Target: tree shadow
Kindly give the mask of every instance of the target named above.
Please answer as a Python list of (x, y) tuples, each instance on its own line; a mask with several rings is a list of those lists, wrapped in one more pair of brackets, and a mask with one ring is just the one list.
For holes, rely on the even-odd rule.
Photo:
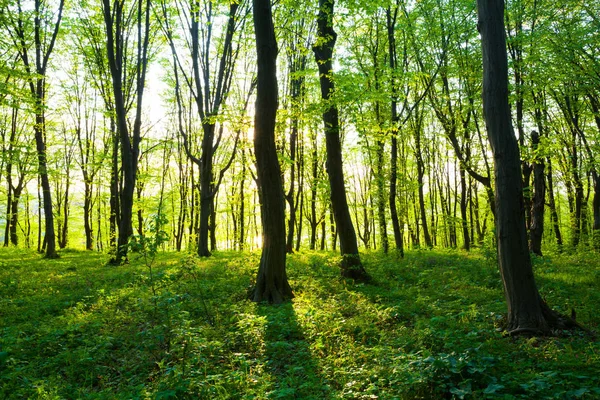
[(304, 399), (328, 399), (332, 398), (331, 388), (329, 383), (322, 373), (321, 368), (318, 363), (313, 357), (308, 343), (297, 320), (294, 308), (291, 302), (287, 302), (280, 305), (261, 305), (258, 309), (259, 315), (264, 316), (267, 322), (265, 335), (267, 371), (272, 375), (273, 381), (272, 391), (267, 394), (269, 398)]

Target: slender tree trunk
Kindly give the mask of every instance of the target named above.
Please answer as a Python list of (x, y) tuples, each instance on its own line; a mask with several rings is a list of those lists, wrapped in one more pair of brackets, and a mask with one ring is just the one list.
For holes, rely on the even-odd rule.
[(396, 7), (393, 14), (388, 6), (386, 13), (389, 61), (389, 66), (392, 72), (390, 80), (391, 92), (391, 146), (389, 192), (389, 196), (390, 218), (392, 222), (396, 250), (401, 257), (404, 257), (403, 238), (403, 227), (398, 216), (396, 202), (397, 192), (398, 168), (397, 164), (398, 154), (398, 145), (397, 145), (399, 130), (398, 132), (399, 117), (397, 108), (398, 96), (398, 90), (396, 80), (394, 75), (396, 68), (397, 60), (395, 34), (395, 25), (398, 7)]
[[(541, 250), (544, 225), (545, 193), (546, 189), (544, 170), (544, 161), (542, 157), (536, 157), (533, 166), (534, 191), (532, 200), (532, 204), (530, 232), (529, 231), (530, 237), (529, 248), (531, 252), (542, 257), (542, 250)], [(540, 141), (540, 135), (534, 130), (531, 135), (531, 139), (533, 154), (535, 154)]]
[(254, 146), (255, 151), (263, 235), (261, 259), (255, 286), (250, 298), (255, 302), (267, 301), (271, 303), (280, 303), (294, 296), (287, 279), (286, 268), (285, 211), (281, 174), (275, 144), (275, 125), (278, 102), (277, 71), (276, 65), (277, 49), (270, 0), (253, 0), (253, 10), (258, 64)]
[(109, 227), (109, 245), (112, 251), (116, 252), (117, 227), (119, 226), (120, 215), (119, 206), (119, 140), (114, 117), (111, 116), (110, 121), (111, 143), (112, 143), (111, 158), (110, 190), (110, 204)]
[(465, 170), (461, 167), (459, 167), (460, 176), (461, 192), (460, 204), (461, 218), (462, 227), (463, 235), (463, 250), (469, 251), (471, 247), (471, 238), (469, 232), (468, 218), (467, 214), (468, 198), (467, 182), (465, 174)]
[(327, 156), (327, 172), (329, 177), (331, 200), (337, 231), (340, 238), (340, 250), (343, 258), (341, 268), (342, 276), (358, 280), (368, 280), (369, 278), (361, 262), (358, 250), (356, 235), (349, 211), (344, 180), (339, 127), (338, 108), (331, 103), (331, 97), (335, 89), (332, 77), (332, 55), (337, 36), (333, 28), (334, 0), (319, 0), (319, 14), (317, 19), (318, 29), (318, 44), (313, 47), (319, 72), (322, 98), (327, 104), (323, 117), (325, 132)]
[(54, 229), (54, 221), (51, 192), (47, 165), (45, 135), (45, 118), (43, 110), (44, 104), (43, 104), (44, 92), (42, 80), (38, 80), (37, 89), (37, 95), (41, 102), (37, 104), (40, 111), (36, 112), (36, 122), (34, 130), (35, 134), (36, 147), (38, 155), (38, 161), (39, 173), (41, 184), (44, 211), (45, 227), (44, 241), (46, 245), (45, 258), (57, 258), (58, 254), (56, 250), (56, 237)]
[(90, 251), (93, 250), (93, 232), (91, 224), (91, 220), (92, 197), (93, 194), (91, 185), (86, 176), (84, 176), (84, 205), (83, 209), (84, 213), (84, 221), (85, 245), (86, 250)]
[(245, 231), (246, 227), (245, 222), (245, 193), (246, 167), (246, 156), (245, 149), (242, 149), (242, 175), (240, 183), (240, 216), (239, 218), (240, 222), (239, 235), (239, 241), (240, 245), (239, 248), (241, 252), (246, 249), (245, 242)]
[(212, 254), (209, 249), (209, 232), (211, 211), (213, 204), (213, 194), (211, 188), (213, 181), (213, 175), (212, 171), (213, 161), (213, 148), (215, 124), (203, 124), (202, 156), (200, 160), (200, 208), (199, 223), (198, 248), (197, 254), (201, 257), (208, 257)]
[(419, 212), (420, 220), (426, 247), (431, 248), (432, 244), (427, 221), (425, 204), (424, 199), (424, 179), (425, 167), (422, 155), (421, 140), (421, 128), (420, 117), (416, 116), (418, 120), (415, 125), (415, 156), (417, 163), (417, 173), (418, 195)]
[(5, 219), (6, 221), (4, 237), (4, 247), (7, 247), (9, 244), (9, 239), (11, 227), (12, 215), (13, 214), (12, 207), (13, 202), (12, 197), (12, 162), (9, 156), (7, 163), (7, 190), (6, 211), (6, 215)]
[(59, 244), (59, 248), (62, 249), (66, 248), (68, 244), (68, 225), (70, 206), (69, 198), (70, 194), (70, 169), (67, 165), (66, 172), (66, 179), (65, 186), (64, 201), (62, 206), (63, 219), (62, 230), (60, 236)]
[[(310, 189), (311, 193), (310, 206), (311, 213), (310, 214), (310, 219), (311, 233), (309, 245), (311, 250), (315, 250), (317, 235), (317, 230), (319, 223), (316, 210), (317, 200), (318, 174), (319, 168), (317, 134), (311, 131), (311, 185)], [(322, 240), (323, 242), (324, 235), (322, 235)]]
[(548, 185), (548, 198), (552, 224), (556, 240), (557, 246), (562, 250), (563, 241), (561, 232), (560, 228), (558, 215), (554, 193), (553, 182), (552, 163), (550, 157), (547, 160), (547, 174), (546, 174)]

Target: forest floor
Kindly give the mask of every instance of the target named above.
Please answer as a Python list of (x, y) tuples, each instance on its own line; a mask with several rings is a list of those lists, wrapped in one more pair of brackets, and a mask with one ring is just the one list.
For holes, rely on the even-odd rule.
[[(302, 252), (288, 257), (288, 274), (295, 296), (292, 302), (275, 307), (246, 300), (258, 266), (260, 253), (219, 252), (210, 259), (201, 260), (181, 253), (161, 253), (150, 267), (135, 254), (130, 264), (119, 267), (106, 266), (108, 255), (64, 250), (59, 260), (44, 260), (38, 254), (21, 250), (0, 249), (0, 398), (93, 399), (263, 399), (267, 398), (298, 399), (440, 399), (445, 398), (600, 399), (600, 342), (582, 332), (563, 332), (553, 338), (504, 337), (502, 331), (505, 309), (500, 278), (494, 260), (482, 252), (410, 251), (403, 260), (376, 252), (363, 253), (364, 264), (374, 279), (370, 284), (357, 284), (339, 277), (338, 258), (334, 253)], [(570, 315), (574, 308), (579, 323), (598, 333), (600, 322), (600, 257), (595, 253), (571, 255), (553, 255), (533, 260), (541, 294), (554, 309)]]

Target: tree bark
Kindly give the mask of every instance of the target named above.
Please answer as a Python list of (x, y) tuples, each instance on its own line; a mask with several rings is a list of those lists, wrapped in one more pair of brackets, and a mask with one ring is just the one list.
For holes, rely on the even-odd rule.
[(344, 180), (339, 127), (338, 109), (332, 102), (331, 96), (335, 90), (334, 82), (331, 77), (332, 71), (332, 55), (337, 36), (333, 28), (334, 0), (319, 0), (319, 13), (317, 18), (318, 30), (318, 36), (317, 43), (313, 48), (320, 77), (321, 95), (325, 105), (323, 116), (326, 142), (327, 158), (327, 172), (329, 177), (331, 201), (336, 227), (340, 241), (340, 249), (342, 257), (341, 270), (342, 276), (358, 280), (368, 280), (369, 278), (360, 260), (355, 229), (353, 225), (348, 207)]
[(286, 268), (286, 242), (284, 197), (280, 170), (275, 143), (275, 126), (278, 101), (277, 70), (276, 66), (277, 50), (270, 0), (253, 0), (253, 9), (257, 54), (257, 95), (256, 102), (254, 147), (255, 151), (262, 226), (262, 253), (256, 283), (250, 298), (255, 302), (267, 301), (271, 303), (280, 303), (294, 297), (287, 279)]

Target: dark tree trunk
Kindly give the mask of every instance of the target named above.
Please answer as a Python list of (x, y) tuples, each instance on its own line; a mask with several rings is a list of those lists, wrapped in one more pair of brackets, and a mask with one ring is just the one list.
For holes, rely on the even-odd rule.
[(207, 124), (203, 124), (202, 156), (200, 159), (200, 206), (199, 223), (198, 248), (197, 254), (201, 257), (208, 257), (212, 254), (209, 249), (209, 231), (211, 210), (213, 206), (213, 195), (212, 191), (213, 175), (212, 169), (213, 167), (213, 147), (215, 128), (215, 123)]
[[(424, 182), (425, 166), (422, 154), (421, 141), (421, 120), (422, 116), (418, 115), (414, 118), (416, 118), (414, 130), (415, 140), (415, 156), (417, 164), (417, 175), (418, 193), (419, 213), (421, 225), (425, 242), (425, 246), (429, 248), (433, 247), (428, 227), (424, 199)], [(420, 115), (420, 112), (416, 113)]]
[(564, 320), (550, 309), (540, 297), (535, 282), (529, 253), (523, 205), (523, 198), (519, 149), (512, 126), (508, 97), (508, 75), (505, 32), (503, 23), (504, 7), (504, 0), (478, 0), (479, 27), (482, 39), (483, 61), (483, 105), (489, 140), (494, 158), (495, 175), (496, 233), (498, 249), (498, 258), (508, 309), (507, 329), (510, 334), (527, 333), (547, 333), (552, 326), (564, 325)]
[(45, 118), (43, 110), (45, 106), (43, 103), (44, 96), (43, 81), (39, 78), (36, 91), (38, 101), (36, 109), (40, 108), (36, 113), (36, 122), (34, 130), (35, 134), (36, 147), (38, 155), (38, 160), (39, 174), (41, 181), (43, 203), (45, 224), (45, 228), (44, 241), (46, 245), (45, 250), (45, 258), (57, 258), (58, 256), (56, 249), (56, 237), (54, 229), (54, 220), (50, 184), (48, 174), (46, 154), (45, 131)]
[[(529, 250), (536, 255), (542, 256), (542, 252), (541, 248), (544, 225), (545, 195), (546, 188), (544, 172), (544, 158), (536, 156), (533, 165), (533, 175), (534, 191), (532, 199), (531, 222), (529, 230), (530, 239), (529, 244)], [(540, 141), (540, 135), (534, 130), (531, 135), (531, 141), (533, 153), (535, 155)]]
[(70, 169), (67, 164), (66, 171), (66, 179), (65, 186), (64, 201), (62, 205), (63, 222), (61, 228), (59, 244), (59, 248), (62, 249), (66, 248), (68, 244), (68, 231), (69, 209), (70, 204), (69, 200), (70, 182)]
[(331, 103), (331, 97), (335, 89), (334, 82), (331, 78), (332, 70), (332, 55), (337, 36), (333, 28), (334, 0), (319, 0), (319, 14), (317, 19), (318, 29), (318, 44), (313, 47), (319, 72), (322, 99), (327, 103), (323, 116), (325, 132), (327, 156), (327, 172), (329, 177), (331, 200), (336, 227), (340, 241), (340, 250), (343, 258), (341, 268), (342, 276), (358, 280), (368, 280), (369, 276), (362, 265), (359, 254), (356, 235), (349, 211), (344, 180), (339, 127), (338, 108)]
[(85, 242), (85, 248), (89, 251), (93, 250), (93, 231), (91, 222), (92, 214), (92, 190), (91, 185), (86, 179), (84, 190), (84, 230), (86, 239)]
[(553, 182), (552, 163), (549, 157), (547, 160), (547, 169), (548, 195), (549, 206), (551, 215), (551, 219), (556, 240), (559, 250), (562, 248), (563, 243), (562, 236), (560, 228), (558, 215), (554, 193)]
[(296, 51), (289, 57), (289, 69), (291, 78), (290, 87), (290, 97), (292, 112), (292, 118), (289, 138), (290, 176), (290, 184), (289, 189), (285, 197), (289, 207), (289, 215), (286, 245), (286, 250), (288, 254), (293, 253), (294, 246), (293, 243), (297, 217), (296, 217), (298, 205), (295, 192), (296, 188), (297, 174), (297, 170), (300, 162), (297, 155), (299, 143), (298, 142), (301, 104), (304, 93), (304, 77), (301, 72), (305, 71), (307, 55)]
[(403, 227), (398, 216), (396, 203), (397, 191), (397, 182), (398, 168), (397, 164), (398, 154), (398, 125), (400, 119), (398, 113), (398, 88), (394, 74), (397, 66), (397, 60), (395, 34), (395, 25), (398, 7), (395, 8), (393, 15), (389, 6), (386, 11), (386, 19), (388, 42), (389, 62), (389, 66), (392, 72), (390, 80), (391, 92), (391, 135), (389, 195), (390, 218), (392, 222), (396, 250), (401, 257), (404, 257), (403, 238)]
[[(594, 166), (592, 173), (594, 192), (592, 204), (593, 210), (593, 230), (592, 235), (593, 245), (596, 250), (600, 249), (600, 175)], [(588, 95), (598, 131), (600, 134), (600, 100), (593, 93), (589, 93)], [(593, 163), (595, 160), (586, 141), (586, 148)]]
[(12, 215), (12, 203), (13, 205), (12, 196), (12, 192), (10, 188), (10, 183), (9, 183), (7, 196), (6, 207), (6, 223), (4, 231), (4, 241), (3, 246), (8, 248), (9, 243), (9, 239), (11, 227)]
[[(310, 189), (311, 193), (310, 206), (310, 220), (311, 232), (309, 246), (311, 251), (316, 249), (317, 230), (319, 223), (316, 210), (317, 200), (318, 174), (319, 168), (318, 151), (317, 134), (311, 131), (311, 185)], [(324, 240), (324, 233), (321, 239)], [(324, 223), (324, 217), (322, 222)]]
[(469, 232), (468, 220), (467, 211), (468, 199), (467, 182), (464, 168), (459, 166), (460, 177), (461, 191), (460, 205), (461, 217), (462, 228), (463, 234), (463, 249), (469, 252), (471, 245), (471, 238)]
[(18, 236), (17, 232), (18, 218), (18, 210), (19, 202), (21, 194), (23, 187), (22, 185), (18, 185), (13, 191), (11, 204), (10, 211), (11, 209), (10, 218), (10, 228), (9, 233), (10, 237), (10, 241), (12, 245), (17, 246), (18, 244)]
[(245, 149), (242, 149), (242, 174), (240, 184), (240, 214), (239, 218), (240, 222), (239, 235), (239, 250), (242, 251), (246, 249), (245, 242), (245, 228), (246, 230), (245, 221), (245, 194), (244, 187), (245, 189), (246, 171), (246, 156)]
[(103, 14), (107, 37), (106, 43), (107, 57), (111, 76), (116, 119), (116, 131), (119, 138), (121, 153), (121, 167), (123, 182), (119, 198), (119, 212), (118, 236), (116, 254), (112, 262), (118, 264), (127, 259), (129, 237), (133, 234), (132, 226), (133, 204), (137, 175), (139, 151), (139, 146), (141, 139), (141, 124), (142, 102), (144, 93), (150, 34), (150, 1), (146, 0), (144, 8), (142, 0), (138, 2), (136, 12), (131, 11), (135, 16), (137, 37), (135, 85), (136, 101), (135, 117), (130, 136), (130, 129), (127, 119), (127, 108), (123, 83), (125, 63), (124, 56), (126, 52), (127, 41), (124, 36), (127, 29), (123, 3), (115, 1), (112, 8), (109, 0), (103, 0)]
[(109, 243), (110, 249), (116, 253), (116, 248), (117, 228), (119, 224), (120, 217), (119, 204), (119, 139), (114, 119), (111, 115), (110, 121), (111, 143), (112, 143), (111, 158), (110, 190), (110, 204), (109, 227)]
[(277, 47), (274, 30), (270, 0), (253, 0), (253, 10), (258, 64), (254, 147), (255, 151), (262, 224), (263, 238), (261, 259), (255, 286), (250, 298), (255, 302), (267, 301), (271, 303), (280, 303), (294, 296), (287, 279), (286, 269), (285, 212), (283, 189), (279, 164), (275, 144), (275, 125), (278, 100), (277, 71), (276, 67)]

